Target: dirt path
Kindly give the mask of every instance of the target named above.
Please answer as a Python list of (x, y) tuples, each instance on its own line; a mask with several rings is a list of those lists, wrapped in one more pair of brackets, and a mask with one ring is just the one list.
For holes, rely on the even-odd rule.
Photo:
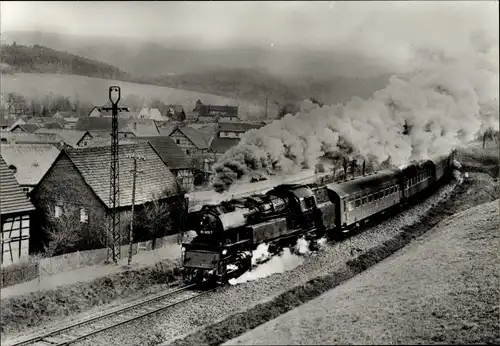
[(499, 316), (499, 274), (497, 269), (499, 248), (499, 201), (497, 200), (451, 216), (440, 223), (430, 232), (389, 258), (334, 289), (309, 302), (230, 341), (226, 344), (377, 344), (482, 343), (500, 343)]

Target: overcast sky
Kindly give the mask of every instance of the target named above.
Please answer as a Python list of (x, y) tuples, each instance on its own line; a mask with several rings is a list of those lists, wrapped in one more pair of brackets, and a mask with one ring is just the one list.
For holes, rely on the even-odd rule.
[(183, 36), (197, 37), (208, 44), (220, 44), (237, 40), (272, 46), (284, 45), (311, 44), (324, 48), (328, 47), (371, 50), (375, 47), (385, 47), (393, 54), (405, 54), (405, 46), (410, 44), (445, 46), (451, 49), (461, 49), (467, 42), (471, 31), (475, 29), (487, 30), (498, 42), (498, 1), (462, 1), (340, 2), (161, 2), (116, 2), (96, 1), (74, 2), (23, 2), (1, 1), (1, 31), (29, 31), (36, 30), (69, 34), (135, 37), (149, 39)]

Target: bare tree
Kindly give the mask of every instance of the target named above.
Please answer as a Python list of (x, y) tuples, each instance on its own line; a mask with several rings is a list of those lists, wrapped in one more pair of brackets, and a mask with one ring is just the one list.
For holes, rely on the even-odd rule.
[(48, 256), (52, 256), (68, 252), (74, 250), (82, 238), (82, 228), (80, 223), (78, 209), (70, 207), (63, 208), (60, 216), (56, 217), (54, 208), (48, 207), (46, 209), (47, 225), (44, 229), (48, 237), (48, 243), (43, 247)]

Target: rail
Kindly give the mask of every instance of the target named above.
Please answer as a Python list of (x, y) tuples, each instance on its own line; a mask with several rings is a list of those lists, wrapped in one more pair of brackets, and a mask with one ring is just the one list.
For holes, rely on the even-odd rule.
[[(4, 342), (3, 345), (15, 346), (28, 345), (41, 342), (51, 345), (58, 345), (56, 346), (68, 345), (130, 322), (134, 321), (193, 299), (213, 291), (215, 289), (204, 291), (190, 291), (189, 289), (196, 285), (192, 284), (170, 291), (161, 293), (161, 294), (142, 300), (133, 302), (124, 306), (114, 309), (103, 314), (75, 322), (71, 324), (39, 335), (28, 337), (13, 343)], [(82, 331), (83, 327), (87, 329)], [(181, 299), (174, 299), (176, 297)]]

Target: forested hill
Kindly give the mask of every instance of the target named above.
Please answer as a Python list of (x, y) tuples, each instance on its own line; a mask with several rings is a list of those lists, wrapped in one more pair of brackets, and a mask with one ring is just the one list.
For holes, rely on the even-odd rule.
[(117, 68), (108, 64), (88, 59), (75, 55), (38, 45), (28, 46), (14, 44), (10, 45), (2, 45), (0, 53), (2, 73), (9, 72), (42, 73), (55, 73), (81, 75), (85, 76), (128, 81), (131, 80), (131, 76)]

